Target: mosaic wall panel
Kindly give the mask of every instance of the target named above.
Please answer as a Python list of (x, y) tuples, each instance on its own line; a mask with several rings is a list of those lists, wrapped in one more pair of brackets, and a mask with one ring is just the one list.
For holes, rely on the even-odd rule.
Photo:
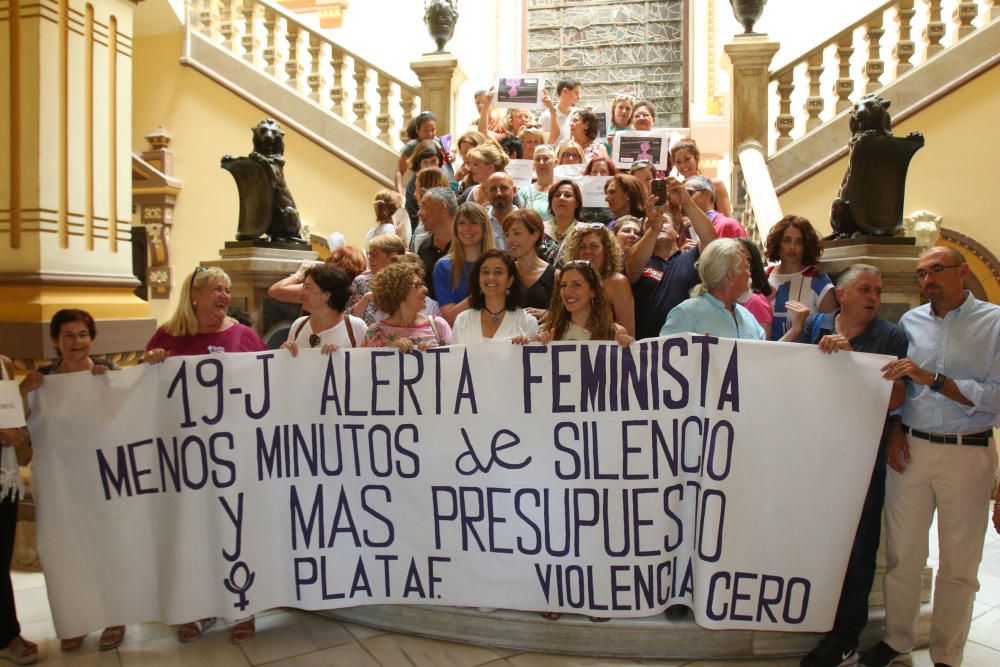
[(553, 80), (568, 76), (582, 81), (582, 105), (606, 106), (617, 93), (628, 92), (653, 103), (657, 111), (657, 125), (667, 127), (687, 127), (686, 90), (684, 0), (634, 0), (627, 2), (616, 0), (527, 0), (527, 72), (543, 74)]

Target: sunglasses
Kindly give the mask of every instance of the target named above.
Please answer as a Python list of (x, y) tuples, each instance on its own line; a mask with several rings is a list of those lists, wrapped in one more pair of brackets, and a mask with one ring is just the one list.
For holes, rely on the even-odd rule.
[(206, 267), (201, 266), (197, 266), (194, 270), (190, 279), (189, 288), (189, 292), (193, 290), (195, 282), (196, 277), (199, 273), (209, 271)]

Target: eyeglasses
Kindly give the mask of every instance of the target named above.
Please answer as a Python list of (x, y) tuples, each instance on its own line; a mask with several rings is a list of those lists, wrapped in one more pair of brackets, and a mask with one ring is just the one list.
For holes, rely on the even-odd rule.
[(577, 259), (566, 262), (563, 266), (563, 270), (574, 268), (577, 269), (585, 268), (592, 271), (592, 264), (591, 260), (585, 259)]
[(701, 192), (706, 191), (702, 189), (692, 188), (686, 188), (688, 195), (693, 196), (694, 196)]
[(643, 168), (649, 168), (653, 166), (651, 162), (647, 160), (636, 160), (631, 163), (630, 167), (630, 171), (631, 171)]
[(558, 192), (553, 193), (553, 198), (560, 199), (575, 199), (576, 197), (575, 192), (564, 192), (566, 191), (561, 192), (557, 191)]
[(189, 285), (189, 292), (194, 289), (195, 280), (197, 275), (202, 272), (208, 271), (208, 268), (198, 265), (194, 270), (191, 277)]
[(942, 265), (936, 264), (931, 266), (928, 270), (917, 270), (915, 274), (917, 281), (923, 281), (930, 275), (937, 275), (945, 270), (959, 267), (962, 264)]
[(595, 222), (579, 222), (574, 226), (578, 229), (601, 229), (606, 227), (605, 223)]

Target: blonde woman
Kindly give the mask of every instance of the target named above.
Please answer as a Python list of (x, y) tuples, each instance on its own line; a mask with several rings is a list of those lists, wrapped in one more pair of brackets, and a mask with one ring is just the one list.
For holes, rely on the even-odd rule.
[(628, 280), (621, 272), (623, 268), (623, 253), (615, 237), (607, 226), (601, 223), (578, 223), (566, 239), (563, 249), (563, 258), (568, 261), (579, 260), (588, 260), (601, 278), (603, 292), (612, 308), (615, 322), (620, 325), (631, 335), (635, 335), (635, 309), (631, 286)]
[(469, 171), (475, 184), (464, 191), (459, 198), (460, 204), (470, 200), (484, 207), (489, 204), (489, 196), (484, 185), (489, 176), (497, 172), (504, 171), (509, 161), (509, 157), (495, 141), (489, 141), (470, 150), (467, 157), (467, 162)]
[(545, 144), (545, 134), (540, 128), (529, 126), (523, 126), (518, 133), (518, 138), (522, 144), (524, 152), (524, 159), (533, 159), (535, 150), (540, 146)]
[(473, 148), (487, 142), (486, 136), (475, 130), (469, 130), (461, 135), (457, 142), (456, 147), (458, 154), (456, 161), (459, 165), (455, 172), (455, 180), (461, 183), (465, 187), (472, 185), (471, 175), (468, 170), (467, 161), (468, 152)]
[(260, 337), (250, 328), (229, 317), (227, 312), (231, 297), (231, 280), (222, 268), (199, 266), (184, 280), (178, 304), (172, 317), (156, 331), (147, 344), (144, 360), (151, 363), (161, 361), (168, 356), (202, 355), (212, 353), (262, 351), (268, 349)]
[[(168, 322), (157, 330), (147, 344), (143, 359), (148, 363), (162, 362), (166, 357), (266, 350), (266, 345), (254, 331), (230, 318), (227, 313), (230, 300), (231, 280), (222, 268), (198, 266), (184, 282), (175, 313)], [(177, 627), (177, 641), (188, 643), (197, 639), (217, 621), (214, 617), (182, 624)], [(242, 644), (255, 636), (255, 620), (251, 617), (234, 623), (230, 631), (231, 643)]]
[(495, 247), (489, 215), (483, 207), (471, 202), (467, 202), (459, 206), (453, 223), (452, 234), (452, 241), (448, 255), (437, 261), (433, 273), (433, 283), (436, 298), (441, 309), (441, 314), (451, 326), (459, 314), (470, 307), (468, 280), (473, 264), (482, 253)]

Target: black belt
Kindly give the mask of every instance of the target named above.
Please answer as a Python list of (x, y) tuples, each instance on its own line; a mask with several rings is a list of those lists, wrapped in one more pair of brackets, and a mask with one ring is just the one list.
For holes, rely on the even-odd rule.
[(905, 433), (911, 434), (915, 437), (939, 444), (975, 446), (988, 446), (993, 435), (992, 429), (976, 433), (968, 434), (939, 434), (929, 433), (910, 428), (904, 424), (903, 429)]

